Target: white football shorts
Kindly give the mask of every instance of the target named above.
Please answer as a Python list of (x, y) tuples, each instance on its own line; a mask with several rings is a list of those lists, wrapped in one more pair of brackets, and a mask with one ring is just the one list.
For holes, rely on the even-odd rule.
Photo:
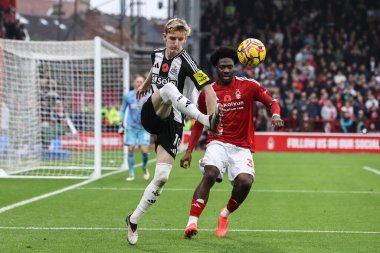
[(219, 169), (220, 173), (218, 178), (222, 179), (224, 174), (227, 172), (229, 181), (233, 182), (238, 175), (242, 173), (246, 173), (251, 175), (254, 177), (255, 174), (253, 157), (250, 150), (246, 148), (242, 148), (231, 144), (225, 143), (218, 141), (213, 141), (206, 145), (206, 151), (204, 156), (199, 162), (200, 170), (204, 175), (204, 166), (209, 165), (215, 166)]

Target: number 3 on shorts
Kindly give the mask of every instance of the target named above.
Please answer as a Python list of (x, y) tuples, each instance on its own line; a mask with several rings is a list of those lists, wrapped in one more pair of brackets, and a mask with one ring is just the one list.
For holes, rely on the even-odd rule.
[(253, 160), (252, 159), (248, 159), (247, 157), (247, 166), (251, 168), (253, 168)]

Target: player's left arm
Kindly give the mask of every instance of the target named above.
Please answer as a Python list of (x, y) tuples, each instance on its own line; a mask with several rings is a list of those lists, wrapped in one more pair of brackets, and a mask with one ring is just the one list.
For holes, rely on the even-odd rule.
[[(192, 127), (192, 128), (187, 149), (184, 155), (180, 160), (180, 165), (182, 168), (186, 168), (190, 167), (191, 162), (192, 158), (192, 152), (195, 147), (197, 144), (203, 131), (203, 125), (197, 121), (195, 121), (195, 123)], [(201, 93), (198, 100), (198, 104), (199, 110), (203, 113), (205, 113), (206, 109), (205, 102), (205, 94)]]
[(261, 102), (268, 108), (269, 108), (272, 115), (272, 125), (275, 129), (279, 129), (283, 127), (284, 123), (280, 115), (281, 111), (279, 103), (277, 99), (272, 98), (268, 90), (264, 89), (263, 87), (259, 86), (257, 100)]

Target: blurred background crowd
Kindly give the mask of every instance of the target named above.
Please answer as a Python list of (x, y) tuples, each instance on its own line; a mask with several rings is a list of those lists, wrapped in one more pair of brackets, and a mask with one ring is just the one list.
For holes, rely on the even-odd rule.
[[(242, 40), (249, 37), (256, 37), (265, 43), (267, 50), (267, 57), (264, 64), (254, 69), (239, 65), (235, 73), (256, 79), (281, 102), (283, 117), (286, 121), (286, 131), (325, 132), (379, 132), (380, 126), (379, 111), (380, 89), (380, 1), (363, 0), (353, 1), (338, 0), (304, 1), (300, 0), (286, 1), (257, 0), (252, 1), (209, 0), (205, 4), (202, 15), (202, 32), (206, 35), (202, 41), (202, 63), (211, 73), (212, 67), (206, 62), (211, 51), (219, 45), (228, 45), (237, 47)], [(259, 104), (256, 113), (256, 130), (265, 131), (269, 129), (268, 113)]]
[[(380, 1), (368, 0), (336, 0), (332, 1), (326, 0), (313, 1), (307, 0), (242, 0), (238, 1), (224, 0), (200, 0), (201, 19), (200, 27), (193, 27), (195, 31), (200, 28), (200, 64), (207, 73), (215, 78), (216, 74), (209, 62), (209, 56), (216, 47), (223, 45), (237, 47), (242, 40), (251, 37), (258, 38), (266, 45), (267, 53), (265, 62), (255, 69), (238, 64), (236, 68), (236, 75), (255, 79), (271, 92), (272, 96), (280, 101), (282, 108), (282, 116), (286, 123), (285, 131), (363, 133), (370, 132), (375, 133), (380, 131), (379, 103), (380, 99)], [(0, 37), (12, 39), (24, 39), (26, 30), (16, 17), (13, 7), (5, 0), (0, 2)], [(269, 112), (258, 103), (255, 118), (257, 131), (271, 131)], [(161, 32), (163, 22), (152, 20), (142, 23), (147, 31), (151, 27), (157, 27)], [(117, 115), (108, 112), (114, 108), (103, 108), (103, 115)], [(103, 122), (115, 122), (112, 116)], [(36, 23), (27, 28), (32, 30)], [(161, 37), (160, 33), (153, 37)], [(161, 44), (163, 39), (158, 38)], [(140, 44), (146, 45), (146, 41)]]

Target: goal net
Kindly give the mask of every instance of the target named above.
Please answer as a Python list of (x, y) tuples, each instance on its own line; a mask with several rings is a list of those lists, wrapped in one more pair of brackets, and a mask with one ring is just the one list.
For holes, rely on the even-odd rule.
[(119, 112), (122, 99), (123, 88), (129, 88), (129, 55), (98, 37), (91, 41), (57, 42), (31, 42), (0, 39), (0, 177), (86, 178), (96, 178), (100, 176), (103, 169), (119, 169), (123, 158), (123, 139), (117, 132), (119, 121)]

